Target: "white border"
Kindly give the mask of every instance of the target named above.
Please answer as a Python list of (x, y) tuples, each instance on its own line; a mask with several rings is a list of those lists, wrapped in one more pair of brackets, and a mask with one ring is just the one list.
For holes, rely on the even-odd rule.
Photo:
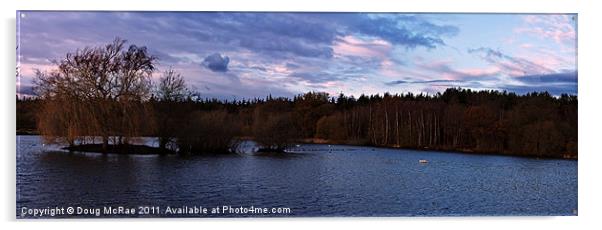
[(292, 2), (286, 1), (254, 0), (256, 1), (232, 0), (208, 1), (179, 0), (159, 1), (122, 1), (116, 0), (85, 2), (66, 0), (57, 0), (50, 2), (39, 0), (31, 0), (15, 4), (22, 10), (147, 10), (162, 11), (331, 11), (370, 12), (538, 12), (542, 13), (573, 12), (578, 11), (578, 5), (572, 1), (562, 0), (546, 0), (544, 5), (543, 1), (509, 0), (491, 0), (487, 1), (477, 0), (454, 0), (453, 2), (437, 0), (406, 1), (374, 0), (365, 1), (351, 0), (309, 0)]
[[(376, 0), (362, 1), (340, 0), (308, 0), (291, 2), (262, 0), (256, 1), (231, 0), (198, 1), (176, 0), (150, 1), (134, 0), (130, 1), (118, 0), (108, 0), (89, 2), (70, 0), (29, 0), (29, 1), (2, 3), (2, 43), (3, 57), (0, 63), (4, 74), (2, 85), (2, 98), (1, 102), (3, 128), (0, 146), (4, 149), (1, 153), (3, 166), (1, 168), (3, 183), (0, 187), (1, 201), (0, 215), (3, 221), (3, 229), (40, 228), (54, 227), (66, 229), (79, 229), (83, 228), (98, 229), (115, 228), (158, 229), (193, 228), (210, 229), (236, 228), (255, 229), (263, 228), (300, 229), (317, 227), (327, 229), (351, 228), (356, 229), (373, 229), (384, 227), (416, 229), (450, 229), (507, 229), (516, 227), (528, 229), (574, 229), (600, 227), (599, 209), (601, 190), (598, 175), (602, 175), (598, 166), (602, 155), (596, 145), (600, 129), (600, 90), (602, 74), (599, 69), (602, 61), (599, 57), (601, 37), (598, 22), (602, 21), (597, 1), (541, 0), (452, 0), (428, 0), (412, 1)], [(579, 103), (579, 217), (488, 217), (466, 218), (304, 218), (270, 219), (171, 219), (117, 220), (113, 219), (93, 220), (77, 220), (15, 221), (15, 81), (14, 77), (15, 59), (15, 20), (16, 10), (139, 10), (150, 11), (154, 10), (167, 11), (279, 11), (396, 12), (471, 12), (518, 13), (578, 13)]]

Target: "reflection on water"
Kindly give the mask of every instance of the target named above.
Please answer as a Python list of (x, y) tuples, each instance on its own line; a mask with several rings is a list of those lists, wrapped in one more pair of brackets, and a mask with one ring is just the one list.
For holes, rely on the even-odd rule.
[[(17, 215), (21, 207), (40, 208), (59, 206), (101, 207), (106, 206), (193, 206), (213, 207), (222, 205), (291, 208), (293, 216), (404, 216), (495, 215), (573, 215), (577, 207), (577, 161), (536, 159), (500, 156), (489, 156), (348, 146), (302, 145), (295, 148), (289, 157), (257, 156), (251, 154), (183, 157), (173, 156), (127, 156), (64, 152), (55, 147), (43, 146), (38, 136), (18, 136), (17, 141)], [(428, 159), (428, 164), (419, 164), (419, 159)], [(245, 149), (252, 148), (252, 143), (246, 143)]]

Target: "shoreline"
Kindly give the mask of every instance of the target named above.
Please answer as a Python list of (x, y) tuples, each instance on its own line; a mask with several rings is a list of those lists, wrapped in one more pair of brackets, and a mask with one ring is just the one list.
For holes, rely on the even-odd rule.
[(129, 144), (131, 145), (108, 145), (107, 149), (103, 151), (102, 144), (85, 144), (83, 145), (79, 145), (63, 147), (61, 149), (70, 151), (79, 152), (106, 154), (129, 155), (172, 155), (177, 153), (173, 151), (145, 145)]
[(457, 149), (435, 148), (424, 147), (422, 148), (400, 147), (392, 146), (382, 146), (363, 144), (358, 144), (342, 142), (337, 142), (335, 141), (317, 138), (307, 138), (302, 140), (298, 143), (305, 144), (321, 144), (338, 145), (342, 145), (364, 147), (384, 148), (389, 149), (405, 150), (426, 151), (446, 152), (467, 154), (474, 155), (487, 155), (508, 156), (537, 159), (552, 159), (573, 160), (578, 161), (578, 157), (574, 157), (564, 156), (560, 157), (548, 156), (539, 156), (524, 154), (513, 154), (505, 153), (491, 152), (477, 151), (469, 149), (463, 150)]
[[(402, 150), (427, 151), (458, 153), (474, 155), (486, 155), (509, 156), (525, 158), (540, 159), (552, 159), (573, 160), (578, 161), (578, 157), (562, 156), (563, 157), (545, 156), (539, 156), (524, 154), (513, 154), (493, 152), (476, 151), (469, 149), (463, 150), (459, 149), (437, 148), (431, 148), (427, 147), (419, 148), (388, 146), (380, 146), (348, 142), (340, 142), (317, 138), (298, 139), (294, 144), (316, 144), (339, 145), (343, 145), (361, 147), (369, 147)], [(162, 149), (161, 148), (144, 145), (135, 144), (125, 145), (109, 145), (109, 148), (104, 152), (101, 144), (86, 144), (84, 145), (68, 146), (60, 148), (64, 150), (83, 152), (106, 154), (131, 155), (170, 155), (177, 154), (175, 151)], [(27, 134), (22, 134), (18, 131), (16, 135), (36, 136), (36, 132), (27, 132)], [(240, 140), (253, 141), (253, 139), (249, 137), (239, 137)]]

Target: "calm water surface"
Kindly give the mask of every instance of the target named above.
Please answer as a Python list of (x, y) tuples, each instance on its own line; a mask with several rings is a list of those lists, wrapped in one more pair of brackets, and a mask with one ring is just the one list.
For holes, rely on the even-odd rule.
[[(228, 156), (205, 156), (183, 157), (174, 156), (108, 155), (58, 151), (56, 146), (43, 146), (38, 136), (17, 136), (17, 218), (24, 208), (41, 208), (61, 206), (86, 207), (120, 206), (133, 207), (144, 205), (165, 207), (194, 206), (210, 207), (229, 205), (236, 207), (283, 207), (292, 209), (290, 214), (257, 215), (253, 214), (228, 216), (425, 216), (506, 215), (575, 215), (577, 210), (577, 160), (542, 160), (516, 157), (492, 156), (334, 145), (300, 145), (284, 157), (259, 156), (248, 154)], [(429, 164), (420, 164), (419, 159), (427, 159)]]

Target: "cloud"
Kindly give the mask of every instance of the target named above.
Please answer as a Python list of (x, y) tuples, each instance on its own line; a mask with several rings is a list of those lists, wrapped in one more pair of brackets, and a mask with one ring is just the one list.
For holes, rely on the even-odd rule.
[(299, 57), (330, 59), (334, 52), (333, 47), (340, 37), (358, 36), (364, 39), (379, 40), (395, 45), (406, 47), (426, 47), (431, 48), (444, 44), (443, 37), (455, 35), (458, 30), (455, 26), (437, 25), (418, 15), (344, 13), (247, 13), (213, 12), (184, 13), (168, 12), (26, 12), (29, 16), (21, 22), (21, 33), (22, 53), (27, 56), (52, 59), (60, 57), (67, 52), (87, 46), (100, 45), (112, 40), (116, 36), (126, 38), (133, 44), (148, 46), (153, 53), (161, 57), (163, 64), (172, 65), (178, 62), (179, 58), (172, 58), (171, 54), (184, 52), (197, 53), (213, 53), (225, 50), (233, 52), (251, 52), (255, 59), (291, 59)]
[(384, 58), (389, 55), (393, 47), (390, 43), (384, 40), (380, 39), (372, 39), (366, 40), (358, 38), (354, 36), (350, 36), (341, 37), (336, 40), (333, 48), (335, 54), (352, 56)]
[(562, 94), (577, 95), (577, 84), (530, 84), (526, 85), (507, 85), (502, 88), (508, 91), (515, 92), (519, 94), (523, 94), (535, 92), (547, 92), (553, 95), (558, 96)]
[(285, 66), (290, 69), (296, 69), (300, 67), (299, 65), (294, 63), (288, 62), (287, 62)]
[(225, 13), (221, 14), (213, 14), (209, 17), (203, 17), (205, 24), (223, 35), (228, 34), (227, 38), (220, 36), (212, 41), (226, 41), (257, 52), (284, 54), (289, 53), (306, 57), (315, 57), (330, 58), (332, 54), (332, 46), (338, 38), (352, 35), (383, 40), (393, 44), (411, 48), (419, 47), (434, 48), (445, 44), (443, 38), (457, 35), (459, 28), (449, 25), (437, 25), (418, 15), (378, 14), (348, 13)]
[(545, 39), (550, 39), (559, 44), (570, 45), (574, 45), (576, 42), (576, 25), (577, 15), (569, 14), (555, 14), (549, 15), (545, 14), (543, 15), (529, 15), (522, 17), (525, 24), (524, 26), (516, 29), (514, 32), (530, 34)]
[(504, 73), (510, 76), (520, 76), (534, 74), (552, 73), (554, 70), (542, 65), (533, 62), (523, 58), (515, 57), (507, 55), (498, 50), (494, 50), (490, 48), (482, 47), (480, 48), (472, 49), (468, 49), (468, 53), (473, 54), (477, 54), (482, 59), (487, 62), (496, 66)]
[(546, 91), (553, 95), (568, 94), (577, 95), (577, 72), (564, 72), (562, 73), (558, 73), (538, 75), (529, 75), (514, 77), (513, 76), (511, 81), (505, 81), (500, 77), (492, 77), (478, 80), (472, 79), (452, 80), (444, 79), (422, 80), (398, 80), (385, 82), (385, 86), (394, 86), (401, 85), (405, 86), (410, 85), (421, 85), (428, 88), (437, 88), (444, 89), (448, 87), (459, 87), (477, 89), (503, 90), (524, 94), (532, 92), (542, 92)]
[[(374, 14), (350, 13), (197, 13), (193, 14), (185, 14), (182, 26), (190, 29), (177, 31), (177, 33), (189, 36), (193, 36), (203, 41), (228, 45), (235, 45), (259, 53), (281, 57), (288, 57), (292, 55), (306, 57), (331, 58), (333, 53), (332, 47), (339, 37), (343, 37), (351, 35), (384, 40), (390, 43), (410, 48), (421, 47), (433, 48), (445, 44), (443, 37), (455, 36), (459, 31), (458, 27), (447, 25), (438, 25), (431, 22), (418, 15)], [(193, 28), (204, 28), (199, 30)]]
[(499, 68), (494, 67), (492, 68), (482, 68), (462, 69), (458, 69), (451, 66), (452, 62), (450, 61), (433, 61), (427, 62), (418, 63), (417, 66), (422, 69), (436, 74), (439, 76), (443, 77), (447, 80), (461, 80), (466, 78), (470, 78), (473, 80), (481, 80), (485, 78), (497, 76), (500, 72)]
[[(450, 38), (458, 36), (472, 44), (473, 39), (493, 39), (482, 34), (474, 35), (470, 23), (464, 24), (449, 15), (374, 13), (324, 13), (188, 12), (37, 12), (28, 12), (27, 18), (21, 20), (20, 31), (21, 61), (23, 80), (32, 78), (31, 67), (48, 64), (46, 60), (64, 57), (65, 53), (89, 46), (104, 45), (116, 36), (128, 39), (128, 43), (149, 47), (149, 52), (160, 58), (158, 69), (171, 65), (183, 74), (191, 85), (201, 89), (211, 88), (211, 95), (264, 96), (268, 90), (281, 94), (294, 93), (310, 90), (349, 90), (355, 93), (378, 93), (388, 86), (410, 88), (430, 92), (440, 86), (448, 85), (481, 88), (514, 87), (518, 90), (540, 86), (576, 88), (569, 78), (553, 77), (538, 79), (545, 75), (563, 73), (562, 69), (574, 70), (575, 61), (569, 60), (570, 56), (548, 47), (542, 48), (564, 58), (552, 59), (553, 55), (527, 50), (528, 54), (514, 53), (507, 54), (485, 47), (471, 49), (448, 61), (434, 61), (429, 59), (449, 54)], [(569, 41), (571, 36), (550, 33), (544, 36), (555, 41)], [(461, 68), (455, 64), (474, 66), (475, 57), (488, 66), (474, 68)], [(534, 36), (524, 36), (533, 39), (519, 42), (544, 46)], [(412, 55), (426, 56), (417, 64), (410, 59)], [(545, 24), (537, 18), (529, 19), (534, 24)], [(470, 15), (471, 20), (482, 20), (480, 15)], [(526, 30), (519, 33), (536, 34)], [(462, 26), (462, 35), (457, 24)], [(476, 59), (478, 65), (484, 64)]]
[(424, 47), (429, 48), (434, 48), (445, 45), (443, 38), (457, 35), (459, 31), (458, 27), (447, 25), (437, 25), (417, 15), (376, 14), (356, 14), (346, 19), (347, 25), (347, 32), (352, 33), (361, 34), (367, 36), (381, 38), (394, 44), (404, 46), (408, 48)]
[(289, 77), (296, 79), (296, 81), (301, 81), (314, 84), (341, 80), (342, 76), (325, 72), (294, 72), (289, 75)]
[(464, 81), (458, 80), (438, 79), (434, 80), (428, 80), (420, 81), (422, 80), (415, 81), (399, 80), (387, 82), (384, 84), (391, 86), (395, 85), (408, 84), (421, 84), (440, 83), (459, 83)]
[(577, 76), (578, 75), (576, 71), (571, 72), (555, 73), (550, 74), (540, 75), (532, 75), (517, 77), (515, 79), (528, 84), (561, 84), (572, 85), (576, 86), (578, 81)]
[(505, 89), (519, 93), (523, 93), (538, 92), (546, 91), (553, 95), (568, 94), (577, 95), (578, 85), (577, 77), (578, 75), (576, 71), (572, 71), (570, 72), (557, 73), (538, 75), (532, 75), (516, 77), (513, 79), (517, 80), (517, 84), (511, 84), (504, 86)]
[(295, 39), (286, 38), (275, 36), (274, 37), (258, 40), (260, 39), (245, 39), (240, 41), (240, 46), (246, 48), (264, 53), (271, 53), (276, 54), (279, 56), (286, 56), (287, 54), (291, 54), (304, 57), (311, 57), (328, 58), (332, 57), (333, 51), (331, 47), (317, 45), (305, 42), (300, 39), (295, 40)]
[(228, 66), (230, 59), (226, 56), (222, 56), (222, 55), (218, 53), (214, 53), (214, 54), (208, 56), (204, 59), (203, 64), (203, 65), (209, 69), (214, 72), (227, 72), (228, 70)]

